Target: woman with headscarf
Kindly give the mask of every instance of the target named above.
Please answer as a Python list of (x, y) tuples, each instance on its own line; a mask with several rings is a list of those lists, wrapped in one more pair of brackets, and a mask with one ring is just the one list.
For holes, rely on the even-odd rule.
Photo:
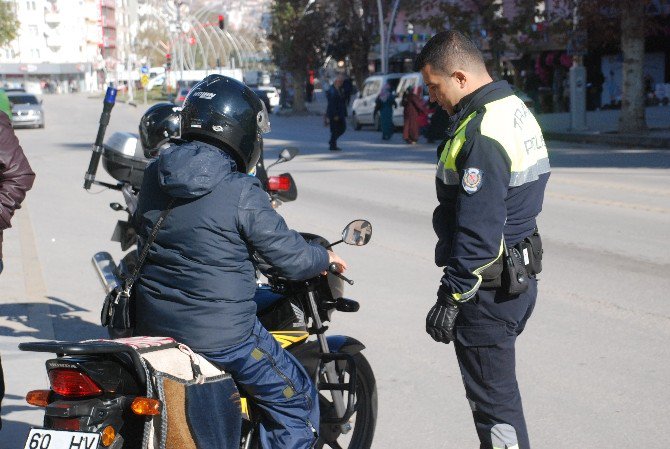
[(403, 98), (402, 104), (404, 108), (404, 119), (403, 138), (407, 143), (414, 144), (418, 141), (420, 134), (419, 116), (422, 112), (427, 115), (428, 111), (423, 100), (419, 95), (420, 87), (413, 88), (409, 86)]
[(389, 140), (392, 136), (394, 132), (393, 117), (393, 110), (396, 106), (395, 97), (391, 90), (391, 86), (387, 83), (385, 84), (377, 98), (375, 104), (375, 113), (379, 112), (379, 117), (383, 140)]

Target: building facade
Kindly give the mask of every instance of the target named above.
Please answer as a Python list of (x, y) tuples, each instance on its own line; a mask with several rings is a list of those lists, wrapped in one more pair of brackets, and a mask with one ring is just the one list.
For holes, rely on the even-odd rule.
[(127, 60), (132, 48), (132, 13), (137, 11), (136, 0), (0, 0), (10, 3), (20, 24), (17, 38), (0, 50), (0, 84), (15, 86), (23, 84), (38, 84), (45, 92), (62, 93), (76, 91), (92, 91), (101, 89), (105, 83), (118, 78), (117, 69), (120, 53)]

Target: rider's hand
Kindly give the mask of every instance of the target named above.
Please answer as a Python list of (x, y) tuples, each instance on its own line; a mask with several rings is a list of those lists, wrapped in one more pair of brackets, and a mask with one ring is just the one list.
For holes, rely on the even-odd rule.
[(454, 300), (451, 294), (450, 295), (442, 285), (438, 291), (438, 296), (436, 304), (430, 310), (426, 318), (426, 331), (435, 341), (447, 344), (454, 340), (454, 325), (460, 308), (460, 304)]
[[(338, 267), (338, 273), (342, 273), (347, 269), (347, 265), (345, 261), (332, 251), (328, 249), (329, 263), (330, 264), (335, 263)], [(326, 272), (322, 273), (326, 275)]]

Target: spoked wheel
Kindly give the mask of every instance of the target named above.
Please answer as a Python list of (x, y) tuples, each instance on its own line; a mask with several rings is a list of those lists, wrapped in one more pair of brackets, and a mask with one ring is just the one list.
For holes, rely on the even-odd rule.
[[(356, 368), (356, 411), (348, 422), (351, 428), (346, 434), (342, 433), (342, 426), (322, 422), (320, 426), (320, 436), (314, 448), (318, 449), (326, 448), (339, 449), (370, 449), (372, 442), (376, 425), (377, 411), (377, 400), (376, 383), (372, 369), (364, 356), (359, 353), (354, 356)], [(329, 418), (334, 418), (336, 414), (330, 391), (322, 391), (319, 396), (320, 412), (322, 417)], [(348, 382), (349, 373), (344, 371), (344, 381)]]

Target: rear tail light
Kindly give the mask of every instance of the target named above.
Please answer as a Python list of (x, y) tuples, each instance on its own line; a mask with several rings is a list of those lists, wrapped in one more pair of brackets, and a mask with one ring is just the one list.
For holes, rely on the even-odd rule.
[(291, 181), (290, 177), (286, 176), (270, 176), (267, 182), (268, 190), (273, 191), (289, 191), (291, 188)]
[(54, 417), (50, 418), (51, 422), (51, 428), (58, 430), (77, 431), (81, 430), (80, 419), (78, 418), (58, 418)]
[(56, 393), (62, 396), (79, 398), (100, 395), (102, 390), (89, 376), (79, 371), (71, 369), (55, 369), (48, 372), (51, 385), (51, 389)]

